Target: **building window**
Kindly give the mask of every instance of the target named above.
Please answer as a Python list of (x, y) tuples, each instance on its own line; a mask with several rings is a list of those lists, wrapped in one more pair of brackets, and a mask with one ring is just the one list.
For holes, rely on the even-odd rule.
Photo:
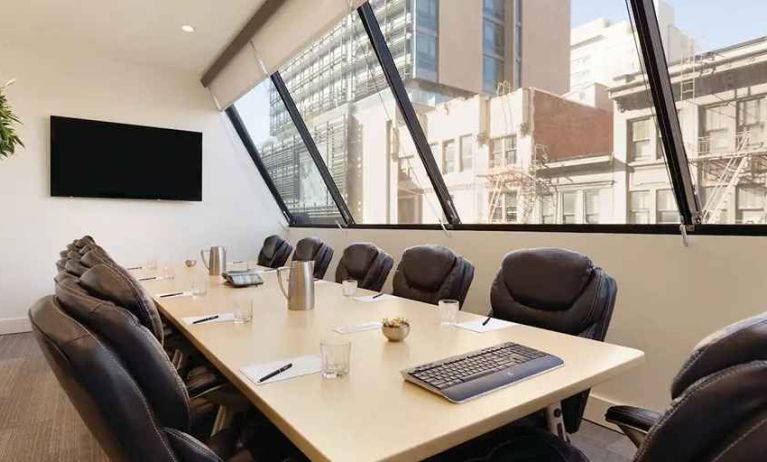
[(649, 191), (633, 191), (629, 193), (630, 201), (629, 222), (632, 224), (649, 224), (650, 210), (649, 204), (650, 196)]
[(703, 138), (701, 140), (700, 150), (702, 154), (721, 152), (728, 149), (731, 145), (730, 140), (731, 135), (728, 123), (728, 114), (729, 104), (710, 106), (703, 108), (703, 115), (702, 120), (703, 124), (702, 131)]
[(502, 138), (498, 138), (490, 140), (490, 167), (499, 167), (505, 165), (503, 158), (503, 151), (504, 151)]
[(474, 145), (473, 141), (472, 136), (462, 136), (460, 139), (460, 171), (471, 170), (473, 167), (474, 149)]
[(443, 143), (443, 173), (447, 174), (455, 171), (455, 142), (451, 140)]
[(494, 203), (491, 203), (491, 221), (495, 223), (517, 223), (517, 191), (504, 191), (494, 198), (495, 199)]
[(512, 165), (517, 163), (517, 140), (516, 135), (511, 135), (503, 138), (504, 142), (504, 158), (506, 165)]
[(765, 186), (761, 185), (740, 185), (737, 189), (737, 223), (746, 224), (761, 224), (765, 223)]
[(415, 3), (415, 18), (416, 26), (415, 37), (413, 46), (415, 51), (415, 77), (436, 81), (437, 77), (438, 61), (438, 0), (417, 0)]
[(562, 223), (567, 224), (574, 224), (577, 222), (576, 217), (576, 204), (577, 192), (574, 191), (570, 192), (566, 192), (562, 193)]
[(765, 119), (767, 119), (765, 97), (760, 98), (738, 101), (737, 106), (738, 131), (740, 137), (748, 137), (737, 144), (741, 145), (752, 146), (763, 144), (765, 139), (764, 132)]
[(647, 119), (642, 119), (629, 121), (630, 150), (629, 157), (630, 161), (637, 161), (652, 160), (650, 128), (651, 124), (651, 120), (648, 117)]
[(556, 224), (556, 211), (555, 196), (552, 194), (546, 194), (541, 197), (541, 222), (544, 224)]
[(504, 64), (505, 50), (505, 0), (485, 0), (483, 6), (483, 90), (487, 92), (494, 93), (497, 91), (498, 83), (505, 80)]
[(588, 190), (584, 192), (584, 196), (585, 222), (588, 224), (598, 224), (600, 221), (600, 190)]
[(676, 224), (674, 223), (679, 223), (679, 215), (676, 204), (674, 195), (672, 189), (662, 189), (656, 191), (656, 223), (660, 224), (669, 223)]

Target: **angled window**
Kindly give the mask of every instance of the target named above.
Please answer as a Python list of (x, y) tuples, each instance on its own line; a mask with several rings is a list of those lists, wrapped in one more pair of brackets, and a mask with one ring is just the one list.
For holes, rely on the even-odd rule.
[(669, 2), (674, 8), (656, 8), (656, 15), (661, 26), (675, 19), (679, 26), (664, 28), (663, 43), (676, 104), (691, 175), (696, 186), (702, 211), (702, 222), (708, 224), (765, 224), (767, 217), (763, 205), (763, 192), (767, 184), (767, 146), (764, 127), (767, 120), (767, 43), (764, 26), (755, 18), (767, 17), (767, 3), (759, 1), (737, 2), (733, 4), (711, 0), (699, 0), (694, 2)]
[[(355, 222), (365, 224), (406, 224), (437, 223), (442, 216), (442, 210), (387, 82), (380, 64), (357, 12), (353, 10), (330, 31), (311, 44), (280, 68), (279, 72), (332, 178), (350, 210)], [(413, 36), (390, 28), (389, 32), (395, 41), (396, 61), (403, 63), (413, 58), (413, 48), (403, 47), (401, 41)], [(418, 1), (419, 27), (435, 29), (436, 5)], [(399, 22), (411, 17), (407, 13), (406, 2), (398, 2), (399, 6), (393, 4), (377, 5), (386, 10), (390, 21)], [(436, 60), (436, 46), (418, 42), (429, 50), (423, 51)], [(456, 170), (458, 160), (453, 146), (450, 158), (450, 170)], [(281, 107), (275, 107), (271, 117), (282, 121)], [(430, 61), (428, 67), (436, 69), (436, 61)]]
[(342, 220), (339, 212), (314, 162), (285, 109), (283, 102), (276, 93), (271, 80), (266, 79), (241, 98), (234, 104), (266, 170), (288, 209), (298, 223), (312, 223), (331, 224)]

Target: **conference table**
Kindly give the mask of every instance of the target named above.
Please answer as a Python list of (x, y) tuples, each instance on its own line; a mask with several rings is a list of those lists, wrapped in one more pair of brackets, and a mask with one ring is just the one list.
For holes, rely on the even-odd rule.
[[(597, 385), (641, 363), (642, 351), (517, 324), (495, 331), (480, 333), (440, 325), (437, 306), (395, 297), (381, 297), (381, 301), (367, 302), (343, 296), (341, 285), (330, 281), (315, 281), (315, 310), (289, 311), (274, 271), (262, 272), (263, 285), (244, 288), (229, 287), (221, 277), (208, 277), (204, 266), (169, 265), (175, 278), (142, 282), (155, 299), (162, 314), (205, 355), (208, 360), (312, 461), (418, 460), (436, 454)], [(564, 366), (458, 405), (404, 380), (400, 370), (511, 340), (563, 358)], [(389, 342), (378, 329), (342, 335), (351, 342), (350, 373), (341, 379), (325, 379), (318, 373), (258, 386), (239, 370), (246, 366), (319, 353), (321, 339), (335, 335), (334, 328), (381, 320), (386, 317), (405, 317), (411, 325), (411, 333), (403, 342)], [(183, 321), (184, 317), (231, 312), (236, 304), (255, 300), (252, 322), (243, 324), (230, 322), (190, 325)], [(208, 280), (207, 295), (195, 297), (158, 298), (157, 294), (190, 290), (194, 281)], [(461, 311), (458, 323), (482, 317)], [(359, 289), (358, 295), (375, 294)]]

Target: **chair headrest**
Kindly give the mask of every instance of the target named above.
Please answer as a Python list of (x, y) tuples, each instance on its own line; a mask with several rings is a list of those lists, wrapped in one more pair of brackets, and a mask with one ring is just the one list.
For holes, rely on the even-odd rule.
[(85, 273), (89, 269), (80, 262), (80, 259), (68, 258), (64, 263), (64, 267), (66, 271), (76, 276), (80, 276)]
[(84, 272), (80, 278), (80, 285), (93, 295), (99, 298), (110, 301), (130, 311), (139, 321), (143, 325), (148, 328), (159, 341), (163, 342), (163, 331), (161, 319), (153, 300), (133, 277), (120, 267), (111, 265), (98, 264)]
[(364, 277), (364, 276), (379, 253), (379, 249), (372, 243), (360, 242), (349, 245), (343, 252), (342, 260), (349, 274), (358, 277)]
[(698, 343), (678, 374), (673, 381), (671, 390), (672, 398), (676, 398), (684, 392), (687, 387), (702, 378), (723, 369), (757, 360), (767, 360), (767, 311), (760, 314), (735, 323), (725, 327), (713, 333)]
[(80, 259), (82, 264), (88, 267), (92, 267), (100, 264), (117, 265), (114, 261), (103, 249), (97, 246), (91, 246), (88, 251), (84, 253)]
[(274, 257), (275, 254), (284, 241), (280, 236), (276, 235), (269, 235), (265, 240), (261, 252), (265, 257), (270, 258)]
[(438, 290), (457, 263), (458, 256), (448, 248), (440, 245), (429, 244), (410, 247), (404, 251), (400, 265), (402, 266), (404, 274), (410, 284), (418, 288), (433, 291)]
[(510, 252), (503, 259), (501, 271), (504, 283), (514, 299), (528, 306), (532, 306), (540, 309), (556, 311), (568, 309), (583, 291), (589, 282), (595, 269), (591, 260), (583, 255), (569, 250), (554, 248), (537, 248)]
[(325, 246), (324, 242), (317, 237), (307, 237), (300, 240), (296, 245), (295, 251), (293, 256), (293, 260), (298, 261), (308, 261), (313, 260), (321, 248)]

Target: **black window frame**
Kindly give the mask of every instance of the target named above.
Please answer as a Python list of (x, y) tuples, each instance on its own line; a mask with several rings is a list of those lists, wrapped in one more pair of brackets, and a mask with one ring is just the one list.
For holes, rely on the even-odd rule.
[[(701, 224), (701, 207), (688, 165), (682, 134), (653, 0), (628, 0), (632, 21), (638, 38), (641, 58), (652, 98), (657, 125), (658, 137), (664, 152), (656, 154), (656, 159), (665, 158), (671, 182), (671, 186), (681, 218), (681, 224), (510, 224), (475, 223), (463, 224), (444, 181), (443, 175), (429, 145), (371, 6), (367, 1), (356, 9), (413, 141), (442, 208), (446, 222), (439, 224), (373, 224), (355, 223), (347, 205), (329, 173), (299, 112), (277, 71), (271, 78), (337, 206), (347, 228), (357, 229), (428, 230), (450, 229), (457, 231), (500, 231), (632, 234), (681, 234), (683, 227), (688, 234), (714, 235), (767, 236), (767, 225), (733, 224)], [(334, 228), (342, 224), (298, 223), (286, 206), (259, 157), (258, 152), (233, 104), (225, 111), (290, 226), (300, 228)]]

